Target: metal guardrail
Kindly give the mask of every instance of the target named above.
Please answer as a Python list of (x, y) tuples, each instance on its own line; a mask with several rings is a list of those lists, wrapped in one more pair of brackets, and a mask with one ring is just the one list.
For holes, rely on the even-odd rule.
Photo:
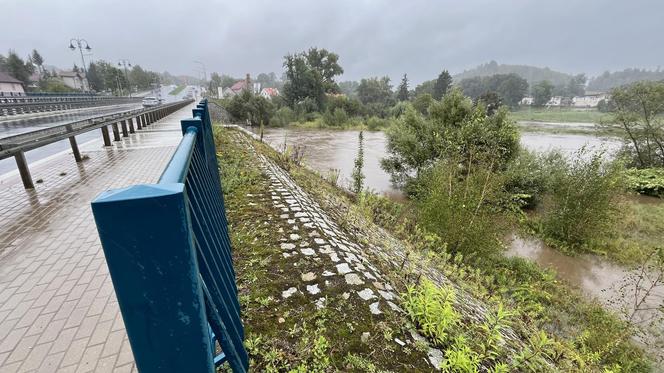
[(26, 96), (0, 97), (0, 117), (42, 112), (56, 111), (73, 109), (87, 107), (113, 105), (129, 103), (137, 103), (141, 101), (141, 98), (120, 97), (108, 96), (95, 96), (90, 95), (86, 96)]
[(227, 361), (234, 372), (246, 372), (248, 368), (248, 357), (243, 345), (244, 331), (241, 319), (223, 196), (207, 102), (203, 100), (193, 112), (194, 118), (181, 121), (183, 137), (177, 149), (157, 184), (139, 185), (104, 192), (92, 202), (93, 213), (137, 367), (140, 372), (176, 372), (211, 373)]
[(69, 139), (76, 162), (82, 161), (75, 136), (96, 129), (101, 129), (105, 146), (111, 146), (110, 134), (108, 128), (109, 124), (112, 128), (114, 141), (121, 141), (120, 130), (123, 137), (127, 137), (130, 133), (134, 133), (136, 129), (140, 129), (193, 102), (193, 100), (187, 100), (149, 108), (138, 109), (109, 115), (104, 115), (87, 119), (7, 137), (0, 139), (0, 160), (14, 155), (25, 189), (35, 188), (34, 186), (25, 157), (25, 152), (60, 140)]

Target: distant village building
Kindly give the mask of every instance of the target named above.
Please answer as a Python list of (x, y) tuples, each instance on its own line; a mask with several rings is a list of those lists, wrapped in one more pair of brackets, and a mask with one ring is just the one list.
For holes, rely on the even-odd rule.
[(572, 106), (579, 108), (593, 108), (597, 107), (600, 101), (604, 100), (609, 101), (610, 95), (606, 93), (596, 93), (594, 94), (588, 94), (584, 96), (577, 96), (572, 99)]
[(550, 107), (559, 107), (563, 105), (563, 97), (561, 96), (554, 96), (549, 99), (545, 106)]
[(25, 91), (23, 86), (23, 82), (17, 79), (12, 77), (6, 73), (0, 71), (0, 96), (25, 96)]
[(245, 90), (250, 90), (251, 93), (256, 94), (260, 93), (260, 83), (254, 82), (253, 84), (251, 81), (250, 74), (246, 74), (246, 78), (244, 80), (240, 80), (236, 82), (230, 87), (223, 89), (222, 93), (222, 97), (232, 97), (239, 94)]
[(532, 105), (534, 101), (533, 97), (529, 96), (525, 96), (527, 97), (523, 97), (521, 101), (520, 100), (519, 105), (530, 106)]
[(279, 90), (276, 88), (263, 88), (260, 93), (261, 96), (267, 99), (272, 99), (272, 98), (280, 95)]
[(58, 77), (62, 80), (64, 84), (71, 88), (78, 90), (85, 91), (89, 90), (87, 79), (85, 79), (85, 74), (80, 72), (70, 71), (62, 71), (58, 73)]

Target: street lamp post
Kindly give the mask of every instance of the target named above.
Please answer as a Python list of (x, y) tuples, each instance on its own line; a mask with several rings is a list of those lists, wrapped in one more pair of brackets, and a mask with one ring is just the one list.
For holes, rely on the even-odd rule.
[(204, 63), (200, 61), (193, 61), (193, 62), (198, 64), (201, 65), (201, 66), (203, 70), (203, 79), (205, 83), (207, 80), (206, 67)]
[(90, 91), (88, 76), (87, 68), (84, 57), (83, 52), (83, 48), (89, 53), (92, 49), (86, 39), (78, 38), (71, 38), (70, 41), (69, 49), (73, 51), (79, 49), (86, 80), (87, 86), (87, 90)]
[(122, 59), (118, 62), (118, 66), (123, 66), (124, 68), (125, 76), (128, 86), (128, 92), (130, 98), (131, 96), (131, 83), (130, 85), (127, 69), (127, 67), (131, 67), (132, 66), (129, 60), (123, 59)]

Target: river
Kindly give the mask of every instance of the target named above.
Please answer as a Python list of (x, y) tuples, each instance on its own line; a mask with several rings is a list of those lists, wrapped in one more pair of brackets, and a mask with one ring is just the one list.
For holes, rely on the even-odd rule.
[[(324, 174), (333, 168), (340, 171), (340, 185), (345, 186), (349, 185), (355, 157), (357, 156), (359, 131), (353, 130), (307, 129), (288, 127), (286, 128), (265, 128), (264, 133), (264, 141), (278, 149), (283, 148), (284, 142), (290, 145), (297, 144), (305, 147), (305, 163), (313, 169)], [(537, 151), (543, 151), (558, 149), (566, 154), (571, 154), (585, 146), (591, 149), (605, 149), (610, 153), (616, 151), (620, 145), (620, 140), (613, 138), (602, 138), (590, 135), (572, 134), (552, 134), (544, 132), (521, 132), (521, 144), (526, 148)], [(384, 132), (376, 132), (364, 131), (364, 170), (366, 187), (378, 193), (392, 195), (400, 195), (399, 191), (391, 184), (389, 176), (380, 166), (380, 160), (386, 156), (386, 140)], [(257, 133), (258, 128), (254, 127), (249, 129)]]

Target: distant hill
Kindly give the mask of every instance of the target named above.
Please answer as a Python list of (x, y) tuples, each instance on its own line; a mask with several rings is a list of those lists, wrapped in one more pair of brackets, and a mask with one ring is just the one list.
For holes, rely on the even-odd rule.
[(622, 71), (610, 72), (607, 71), (600, 75), (589, 80), (588, 90), (595, 91), (607, 91), (616, 87), (640, 81), (657, 81), (664, 80), (664, 72), (659, 69), (655, 70), (650, 70), (634, 68), (630, 68)]
[(488, 76), (498, 74), (505, 74), (514, 73), (527, 80), (530, 84), (545, 80), (551, 81), (554, 85), (560, 85), (567, 84), (573, 76), (569, 74), (552, 70), (547, 67), (540, 67), (525, 65), (518, 65), (498, 64), (495, 60), (488, 63), (483, 64), (459, 74), (453, 76), (454, 81), (458, 82), (464, 79), (480, 76)]

